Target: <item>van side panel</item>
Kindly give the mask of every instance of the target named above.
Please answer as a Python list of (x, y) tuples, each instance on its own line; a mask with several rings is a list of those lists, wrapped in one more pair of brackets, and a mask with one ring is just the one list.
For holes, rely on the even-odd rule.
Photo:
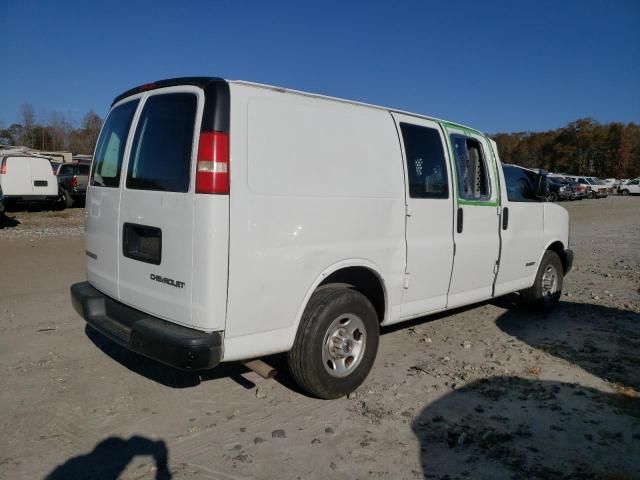
[(392, 117), (387, 111), (245, 85), (231, 84), (231, 164), (229, 287), (224, 359), (227, 360), (287, 350), (291, 347), (307, 293), (329, 267), (341, 261), (362, 259), (362, 264), (374, 265), (386, 283), (387, 313), (400, 303), (406, 256), (405, 237), (404, 182), (399, 141)]

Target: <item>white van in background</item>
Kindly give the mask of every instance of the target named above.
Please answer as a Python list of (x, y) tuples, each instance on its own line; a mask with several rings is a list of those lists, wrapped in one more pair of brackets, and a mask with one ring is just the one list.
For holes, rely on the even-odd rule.
[(223, 361), (246, 360), (285, 351), (293, 377), (307, 392), (322, 398), (335, 398), (357, 389), (370, 371), (378, 349), (379, 327), (520, 291), (524, 300), (548, 311), (559, 301), (564, 276), (571, 268), (573, 255), (568, 246), (568, 212), (563, 208), (547, 201), (546, 178), (528, 170), (502, 168), (495, 143), (478, 130), (416, 114), (246, 82), (197, 77), (161, 81), (128, 91), (116, 98), (97, 141), (86, 200), (86, 261), (88, 281), (71, 286), (73, 308), (96, 330), (133, 351), (181, 369), (198, 370), (211, 368)]
[(58, 184), (49, 160), (41, 157), (24, 155), (6, 155), (0, 157), (0, 182), (5, 200), (5, 204), (43, 202), (54, 204), (58, 203)]

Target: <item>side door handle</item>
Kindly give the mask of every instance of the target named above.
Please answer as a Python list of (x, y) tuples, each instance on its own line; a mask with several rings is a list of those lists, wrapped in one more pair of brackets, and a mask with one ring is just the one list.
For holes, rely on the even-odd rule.
[(509, 218), (509, 211), (508, 207), (504, 207), (502, 211), (502, 226), (503, 230), (506, 230), (508, 228)]
[(457, 211), (457, 233), (462, 233), (463, 229), (463, 210), (460, 206)]

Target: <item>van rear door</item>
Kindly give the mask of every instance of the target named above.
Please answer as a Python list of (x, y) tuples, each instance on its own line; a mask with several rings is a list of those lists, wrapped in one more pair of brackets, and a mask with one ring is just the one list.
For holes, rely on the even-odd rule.
[(118, 229), (119, 242), (118, 255), (119, 280), (118, 284), (119, 298), (122, 302), (156, 316), (184, 325), (192, 325), (191, 316), (193, 256), (194, 202), (195, 191), (192, 170), (197, 152), (200, 124), (204, 102), (204, 94), (201, 88), (187, 84), (150, 91), (144, 98), (136, 121), (127, 162), (122, 174)]
[(95, 149), (85, 210), (85, 250), (87, 258), (87, 279), (93, 286), (105, 294), (118, 299), (118, 273), (120, 181), (123, 162), (128, 145), (129, 130), (141, 99), (137, 98), (128, 98), (114, 105), (104, 123)]
[(49, 160), (45, 158), (35, 157), (30, 158), (31, 181), (32, 195), (39, 196), (54, 197), (58, 195), (58, 188), (57, 181), (53, 173)]
[(28, 157), (8, 157), (5, 162), (6, 175), (3, 184), (4, 195), (22, 197), (32, 195), (33, 188), (31, 182), (31, 165)]

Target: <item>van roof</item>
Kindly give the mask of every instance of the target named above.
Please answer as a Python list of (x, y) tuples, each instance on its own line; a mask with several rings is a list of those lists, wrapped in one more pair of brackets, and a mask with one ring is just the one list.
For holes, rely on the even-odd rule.
[(37, 158), (49, 161), (51, 160), (48, 158), (36, 155), (20, 154), (0, 154), (0, 159), (11, 158)]
[(286, 88), (246, 81), (240, 80), (229, 80), (218, 77), (178, 77), (153, 82), (138, 86), (128, 90), (115, 98), (112, 105), (129, 96), (138, 93), (159, 88), (186, 84), (198, 86), (204, 88), (214, 82), (226, 82), (232, 84), (244, 85), (259, 88), (277, 91), (283, 93), (288, 93), (316, 98), (370, 108), (393, 112), (430, 120), (438, 122), (451, 127), (470, 131), (477, 134), (484, 135), (481, 131), (461, 124), (417, 113), (361, 102)]

